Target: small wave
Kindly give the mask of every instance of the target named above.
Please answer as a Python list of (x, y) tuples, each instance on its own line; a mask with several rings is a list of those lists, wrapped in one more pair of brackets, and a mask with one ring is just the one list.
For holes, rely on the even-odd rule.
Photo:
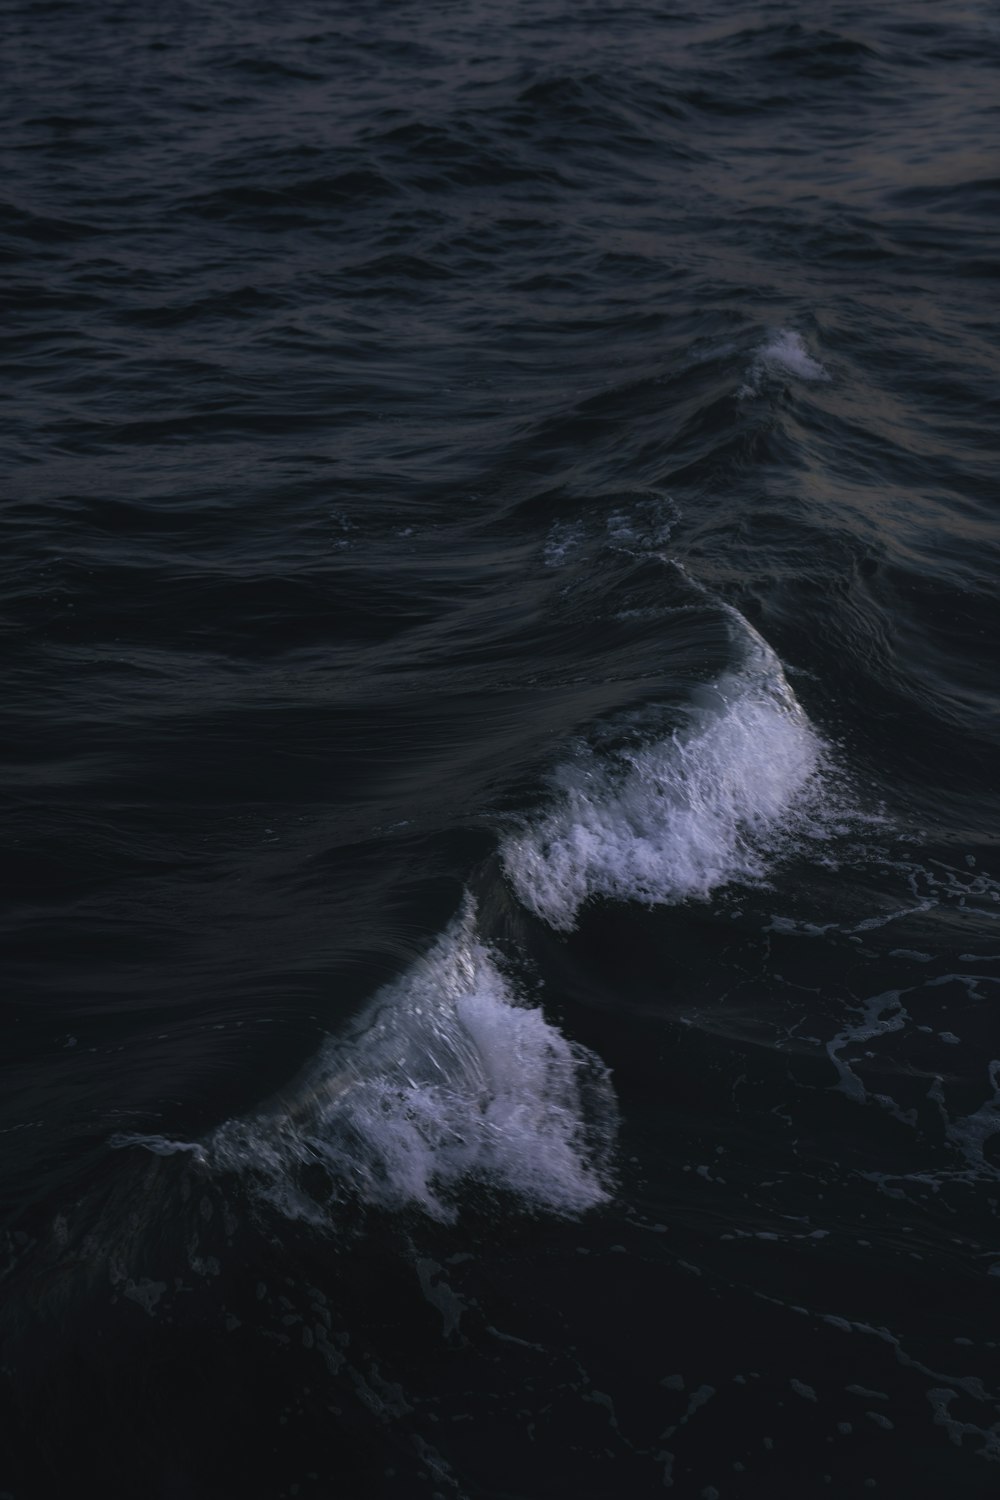
[(780, 329), (772, 333), (758, 349), (754, 360), (747, 373), (746, 380), (737, 393), (740, 398), (756, 396), (772, 380), (790, 375), (797, 379), (812, 382), (829, 381), (830, 375), (824, 366), (810, 354), (801, 334), (790, 329)]
[(415, 1206), (442, 1222), (456, 1218), (456, 1190), (471, 1182), (512, 1193), (528, 1206), (569, 1217), (601, 1204), (608, 1196), (607, 1171), (616, 1125), (616, 1104), (607, 1071), (596, 1057), (567, 1038), (518, 995), (492, 950), (477, 938), (471, 900), (426, 955), (402, 977), (379, 992), (349, 1038), (328, 1041), (299, 1087), (278, 1104), (247, 1118), (227, 1121), (197, 1147), (146, 1136), (114, 1140), (113, 1145), (140, 1144), (155, 1152), (192, 1150), (209, 1170), (239, 1172), (257, 1194), (288, 1216), (329, 1227), (348, 1198), (392, 1210)]
[(788, 685), (776, 654), (736, 609), (725, 608), (744, 655), (743, 665), (702, 690), (685, 727), (664, 740), (603, 756), (588, 751), (555, 773), (556, 798), (539, 819), (505, 841), (502, 852), (506, 871), (522, 903), (557, 929), (572, 930), (580, 907), (593, 896), (652, 905), (706, 897), (717, 887), (735, 880), (760, 881), (774, 846), (818, 804), (825, 747)]

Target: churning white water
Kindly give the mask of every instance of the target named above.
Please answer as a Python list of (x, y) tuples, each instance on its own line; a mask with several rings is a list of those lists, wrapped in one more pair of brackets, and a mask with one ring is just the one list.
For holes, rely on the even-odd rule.
[(502, 852), (506, 871), (521, 902), (557, 929), (572, 929), (581, 906), (593, 896), (655, 904), (705, 896), (728, 881), (761, 879), (775, 846), (789, 838), (794, 824), (818, 798), (824, 746), (788, 685), (778, 658), (761, 636), (736, 610), (726, 607), (741, 663), (695, 696), (685, 725), (658, 742), (608, 755), (588, 751), (557, 769), (552, 778), (554, 795), (547, 809), (506, 840)]
[(440, 1220), (455, 1217), (455, 1189), (471, 1182), (508, 1191), (530, 1206), (573, 1215), (605, 1201), (608, 1191), (605, 1170), (615, 1131), (616, 1106), (607, 1071), (595, 1056), (569, 1040), (520, 994), (501, 968), (495, 953), (477, 937), (473, 904), (469, 901), (423, 959), (377, 994), (349, 1036), (328, 1040), (299, 1086), (280, 1102), (250, 1117), (228, 1121), (203, 1142), (199, 1155), (208, 1168), (244, 1173), (257, 1193), (291, 1216), (328, 1222), (338, 1203), (351, 1196), (384, 1208), (416, 1206)]
[(801, 334), (793, 330), (781, 328), (772, 332), (757, 349), (755, 357), (737, 394), (741, 399), (759, 395), (770, 382), (786, 380), (790, 377), (805, 382), (824, 382), (830, 379), (829, 373), (822, 363), (811, 355)]

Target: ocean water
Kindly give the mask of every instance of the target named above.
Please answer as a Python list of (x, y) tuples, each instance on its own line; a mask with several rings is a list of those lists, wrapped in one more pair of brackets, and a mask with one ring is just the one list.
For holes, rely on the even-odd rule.
[(602, 5), (217, 0), (13, 0), (0, 10), (3, 497), (4, 986), (0, 1493), (9, 1500), (388, 1497), (495, 1500), (994, 1495), (1000, 1482), (1000, 690), (997, 679), (1000, 13), (995, 3)]

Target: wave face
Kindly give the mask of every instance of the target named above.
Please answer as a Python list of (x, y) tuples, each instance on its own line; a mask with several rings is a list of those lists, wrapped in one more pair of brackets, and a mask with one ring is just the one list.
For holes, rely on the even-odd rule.
[(736, 610), (727, 610), (744, 662), (701, 691), (684, 728), (645, 748), (621, 750), (608, 759), (589, 753), (560, 767), (553, 778), (557, 796), (541, 818), (504, 843), (504, 865), (521, 902), (557, 929), (571, 930), (582, 905), (592, 897), (657, 904), (704, 897), (728, 881), (761, 881), (771, 856), (820, 807), (825, 746), (791, 691), (775, 652)]
[[(520, 995), (501, 969), (495, 953), (477, 938), (472, 903), (468, 903), (425, 957), (377, 995), (350, 1038), (327, 1042), (300, 1088), (277, 1109), (224, 1124), (205, 1142), (203, 1159), (210, 1168), (250, 1174), (260, 1194), (289, 1216), (325, 1223), (348, 1196), (387, 1210), (414, 1206), (440, 1220), (454, 1219), (457, 1188), (474, 1183), (513, 1194), (528, 1206), (567, 1216), (601, 1205), (608, 1197), (607, 1164), (615, 1130), (616, 1106), (607, 1071), (593, 1054), (567, 1039)], [(317, 1194), (315, 1173), (306, 1188), (302, 1169), (319, 1168), (322, 1180)]]

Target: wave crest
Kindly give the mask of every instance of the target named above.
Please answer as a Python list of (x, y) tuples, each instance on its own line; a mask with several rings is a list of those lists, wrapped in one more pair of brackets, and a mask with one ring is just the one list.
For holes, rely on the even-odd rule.
[(495, 953), (477, 937), (471, 900), (463, 910), (420, 962), (377, 995), (350, 1037), (327, 1041), (300, 1087), (280, 1103), (253, 1116), (226, 1122), (204, 1142), (201, 1158), (210, 1169), (236, 1171), (250, 1179), (257, 1193), (289, 1216), (328, 1224), (337, 1204), (352, 1196), (381, 1208), (417, 1207), (441, 1221), (455, 1218), (455, 1190), (472, 1182), (513, 1193), (530, 1207), (573, 1216), (608, 1199), (607, 1171), (617, 1123), (616, 1103), (607, 1070), (593, 1054), (569, 1040), (519, 995), (500, 968)]
[(761, 344), (747, 373), (746, 380), (737, 393), (741, 399), (758, 396), (768, 384), (789, 377), (810, 382), (827, 382), (831, 377), (824, 365), (812, 357), (801, 334), (793, 330), (781, 328), (775, 331)]
[(741, 666), (700, 691), (686, 726), (656, 743), (603, 756), (590, 751), (558, 769), (553, 778), (556, 796), (545, 813), (505, 841), (502, 852), (506, 871), (522, 903), (557, 929), (571, 930), (581, 906), (592, 896), (654, 905), (704, 897), (728, 881), (760, 881), (779, 834), (815, 801), (825, 745), (793, 695), (776, 654), (739, 612), (726, 606), (743, 658)]

